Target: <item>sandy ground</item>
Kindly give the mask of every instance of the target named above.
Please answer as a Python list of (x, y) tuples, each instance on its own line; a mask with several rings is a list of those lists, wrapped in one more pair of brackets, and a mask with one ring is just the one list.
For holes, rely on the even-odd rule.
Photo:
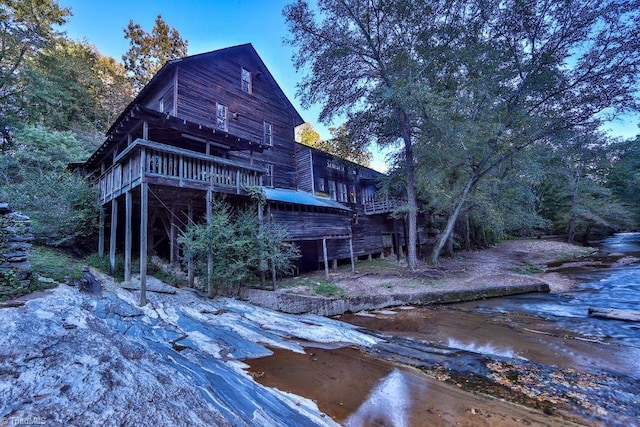
[[(560, 261), (576, 262), (583, 256), (593, 253), (596, 249), (550, 240), (509, 240), (484, 250), (458, 253), (452, 258), (442, 258), (438, 267), (421, 262), (416, 272), (410, 272), (406, 267), (406, 261), (402, 260), (398, 264), (395, 257), (370, 261), (361, 261), (356, 264), (356, 271), (352, 272), (350, 266), (342, 266), (336, 270), (331, 270), (329, 281), (339, 286), (344, 292), (344, 296), (406, 294), (437, 290), (445, 292), (450, 291), (479, 289), (498, 285), (513, 286), (541, 281), (549, 285), (551, 292), (561, 292), (571, 288), (575, 283), (546, 267), (549, 263)], [(281, 291), (290, 293), (307, 294), (315, 293), (314, 286), (326, 281), (324, 270), (289, 281), (283, 281)]]

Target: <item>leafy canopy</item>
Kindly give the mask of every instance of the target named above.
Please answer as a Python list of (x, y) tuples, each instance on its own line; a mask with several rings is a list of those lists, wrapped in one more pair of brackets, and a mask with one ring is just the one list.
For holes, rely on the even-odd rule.
[(171, 28), (164, 20), (161, 15), (157, 15), (151, 34), (144, 31), (140, 24), (130, 21), (126, 29), (124, 29), (125, 39), (129, 40), (129, 49), (122, 57), (125, 68), (137, 91), (143, 88), (167, 61), (183, 57), (187, 55), (188, 41), (182, 39), (179, 33), (175, 28)]

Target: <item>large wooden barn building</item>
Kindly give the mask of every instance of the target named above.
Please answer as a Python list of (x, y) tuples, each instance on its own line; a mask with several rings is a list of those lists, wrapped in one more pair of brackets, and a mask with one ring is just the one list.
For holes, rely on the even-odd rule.
[(104, 142), (85, 163), (85, 169), (96, 176), (101, 206), (99, 252), (104, 253), (107, 243), (113, 267), (117, 250), (125, 253), (125, 280), (130, 280), (132, 253), (140, 255), (141, 278), (145, 280), (147, 255), (155, 253), (173, 263), (178, 263), (180, 253), (176, 239), (187, 218), (206, 217), (208, 202), (217, 193), (225, 193), (229, 202), (241, 204), (248, 202), (247, 186), (263, 186), (266, 195), (265, 218), (286, 225), (290, 239), (299, 245), (302, 255), (297, 265), (300, 271), (316, 270), (328, 262), (333, 268), (340, 262), (393, 251), (402, 235), (388, 217), (395, 204), (376, 199), (376, 185), (380, 173), (294, 142), (295, 127), (304, 122), (250, 43), (169, 61), (141, 91), (122, 113), (108, 131)]

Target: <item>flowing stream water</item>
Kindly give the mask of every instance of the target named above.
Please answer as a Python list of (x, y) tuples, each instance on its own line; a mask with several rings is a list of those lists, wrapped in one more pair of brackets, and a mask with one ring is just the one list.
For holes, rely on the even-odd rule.
[[(575, 370), (596, 374), (607, 372), (631, 384), (631, 391), (622, 401), (631, 406), (640, 406), (634, 384), (640, 382), (640, 323), (589, 317), (589, 308), (640, 310), (640, 233), (623, 233), (609, 238), (601, 243), (599, 253), (588, 260), (559, 264), (550, 268), (576, 280), (578, 287), (561, 294), (531, 294), (432, 307), (407, 308), (341, 315), (340, 320), (389, 336), (435, 345), (444, 352), (461, 350), (482, 357), (510, 360), (571, 372)], [(565, 425), (562, 418), (545, 418), (544, 411), (538, 412), (464, 392), (464, 386), (452, 387), (414, 370), (401, 368), (373, 358), (354, 348), (332, 349), (313, 348), (303, 355), (278, 350), (273, 356), (248, 362), (259, 382), (314, 399), (322, 410), (343, 425), (425, 426), (436, 425)], [(609, 418), (611, 425), (633, 425), (636, 412), (629, 417), (617, 419), (613, 415), (610, 407), (610, 415), (594, 421), (594, 426)], [(600, 398), (603, 403), (612, 396), (610, 392)]]

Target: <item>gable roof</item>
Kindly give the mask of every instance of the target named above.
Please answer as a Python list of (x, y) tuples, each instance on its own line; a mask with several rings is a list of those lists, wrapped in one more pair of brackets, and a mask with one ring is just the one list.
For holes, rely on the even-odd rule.
[(150, 93), (168, 76), (172, 75), (179, 64), (185, 64), (204, 57), (209, 57), (213, 58), (237, 51), (247, 53), (253, 58), (262, 70), (261, 71), (266, 77), (275, 90), (276, 94), (291, 113), (295, 121), (294, 126), (297, 126), (305, 122), (286, 95), (260, 57), (251, 43), (242, 44), (176, 59), (166, 62), (163, 66), (153, 77), (140, 91), (134, 99), (125, 109), (108, 130), (107, 135), (111, 134), (114, 129), (121, 120), (126, 117), (130, 110)]

